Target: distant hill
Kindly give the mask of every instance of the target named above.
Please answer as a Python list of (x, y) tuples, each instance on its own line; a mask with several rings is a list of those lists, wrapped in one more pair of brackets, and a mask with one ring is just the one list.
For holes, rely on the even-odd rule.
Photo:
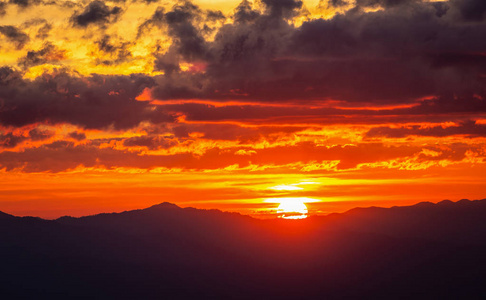
[(425, 203), (404, 207), (382, 208), (357, 208), (344, 213), (298, 220), (259, 220), (233, 213), (179, 207), (173, 204), (165, 203), (139, 210), (90, 216), (80, 218), (64, 217), (51, 221), (28, 217), (16, 217), (0, 212), (0, 253), (4, 259), (0, 274), (0, 295), (10, 298), (21, 297), (132, 299), (242, 298), (277, 299), (323, 298), (328, 299), (370, 298), (412, 299), (478, 299), (486, 296), (486, 258), (486, 200), (462, 200), (457, 202), (444, 201), (437, 204)]
[(4, 213), (0, 211), (0, 220), (3, 219), (10, 219), (15, 218), (14, 216)]
[(386, 208), (373, 207), (365, 208), (356, 208), (342, 214), (333, 214), (326, 217), (324, 221), (331, 226), (347, 229), (359, 232), (366, 232), (384, 234), (395, 237), (406, 238), (418, 238), (462, 244), (482, 244), (486, 243), (486, 221), (485, 217), (486, 207), (486, 199), (472, 201), (464, 199), (457, 202), (446, 200), (436, 203), (424, 202), (409, 206)]

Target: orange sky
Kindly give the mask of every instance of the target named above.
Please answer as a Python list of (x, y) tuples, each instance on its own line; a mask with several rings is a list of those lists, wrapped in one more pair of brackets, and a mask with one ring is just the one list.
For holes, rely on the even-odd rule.
[(486, 40), (486, 12), (470, 11), (462, 1), (299, 1), (293, 0), (164, 2), (144, 0), (114, 1), (33, 1), (0, 3), (0, 211), (22, 216), (27, 215), (54, 218), (142, 208), (165, 201), (187, 206), (234, 211), (259, 217), (272, 217), (282, 198), (299, 198), (306, 202), (310, 214), (341, 212), (357, 206), (381, 206), (406, 205), (427, 201), (486, 198)]

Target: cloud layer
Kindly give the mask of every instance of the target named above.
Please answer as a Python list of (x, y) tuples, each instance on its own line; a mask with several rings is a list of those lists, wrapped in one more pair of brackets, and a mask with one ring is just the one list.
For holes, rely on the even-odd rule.
[(466, 176), (468, 168), (486, 164), (486, 7), (483, 0), (455, 0), (436, 2), (416, 0), (323, 0), (316, 6), (305, 1), (285, 0), (242, 1), (231, 9), (219, 10), (205, 2), (117, 1), (80, 1), (0, 1), (0, 151), (0, 170), (9, 174), (84, 172), (130, 172), (234, 174), (280, 174), (282, 178), (296, 176), (316, 176), (370, 178), (383, 175), (413, 178), (423, 170), (455, 171), (451, 178)]

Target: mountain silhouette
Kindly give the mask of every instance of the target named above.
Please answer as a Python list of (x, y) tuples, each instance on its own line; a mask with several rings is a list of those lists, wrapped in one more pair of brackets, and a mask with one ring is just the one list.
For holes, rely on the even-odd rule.
[(5, 219), (11, 219), (15, 218), (14, 216), (4, 213), (0, 211), (0, 220)]
[(355, 231), (385, 234), (396, 237), (411, 238), (417, 238), (463, 244), (486, 243), (486, 224), (485, 220), (486, 200), (480, 200), (472, 201), (464, 199), (457, 202), (446, 200), (436, 203), (424, 202), (411, 206), (384, 208), (373, 207), (365, 208), (355, 208), (343, 214), (334, 214), (326, 217), (326, 221), (333, 222), (329, 219), (335, 219), (333, 225)]
[(356, 208), (344, 213), (310, 217), (302, 220), (260, 220), (234, 213), (181, 207), (168, 203), (162, 203), (145, 209), (88, 216), (79, 218), (67, 217), (51, 220), (29, 217), (16, 217), (0, 212), (0, 253), (4, 259), (0, 274), (0, 295), (9, 298), (32, 298), (175, 299), (220, 299), (225, 298), (287, 299), (320, 298), (331, 299), (370, 298), (417, 299), (477, 299), (486, 296), (484, 281), (486, 276), (486, 200), (462, 200), (457, 202), (421, 203), (412, 206), (385, 208)]

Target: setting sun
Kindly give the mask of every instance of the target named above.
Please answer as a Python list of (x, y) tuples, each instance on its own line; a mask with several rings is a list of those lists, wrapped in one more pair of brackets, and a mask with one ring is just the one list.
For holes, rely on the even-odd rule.
[(279, 206), (278, 205), (277, 212), (281, 218), (288, 219), (302, 219), (307, 217), (307, 215), (308, 211), (306, 206), (303, 202), (299, 200), (294, 200), (296, 201), (283, 201)]
[(268, 198), (263, 202), (272, 203), (277, 203), (279, 204), (276, 209), (276, 213), (279, 218), (290, 219), (302, 219), (307, 218), (308, 214), (308, 209), (305, 203), (316, 202), (321, 202), (321, 201), (314, 199), (306, 197), (284, 197), (280, 198)]

